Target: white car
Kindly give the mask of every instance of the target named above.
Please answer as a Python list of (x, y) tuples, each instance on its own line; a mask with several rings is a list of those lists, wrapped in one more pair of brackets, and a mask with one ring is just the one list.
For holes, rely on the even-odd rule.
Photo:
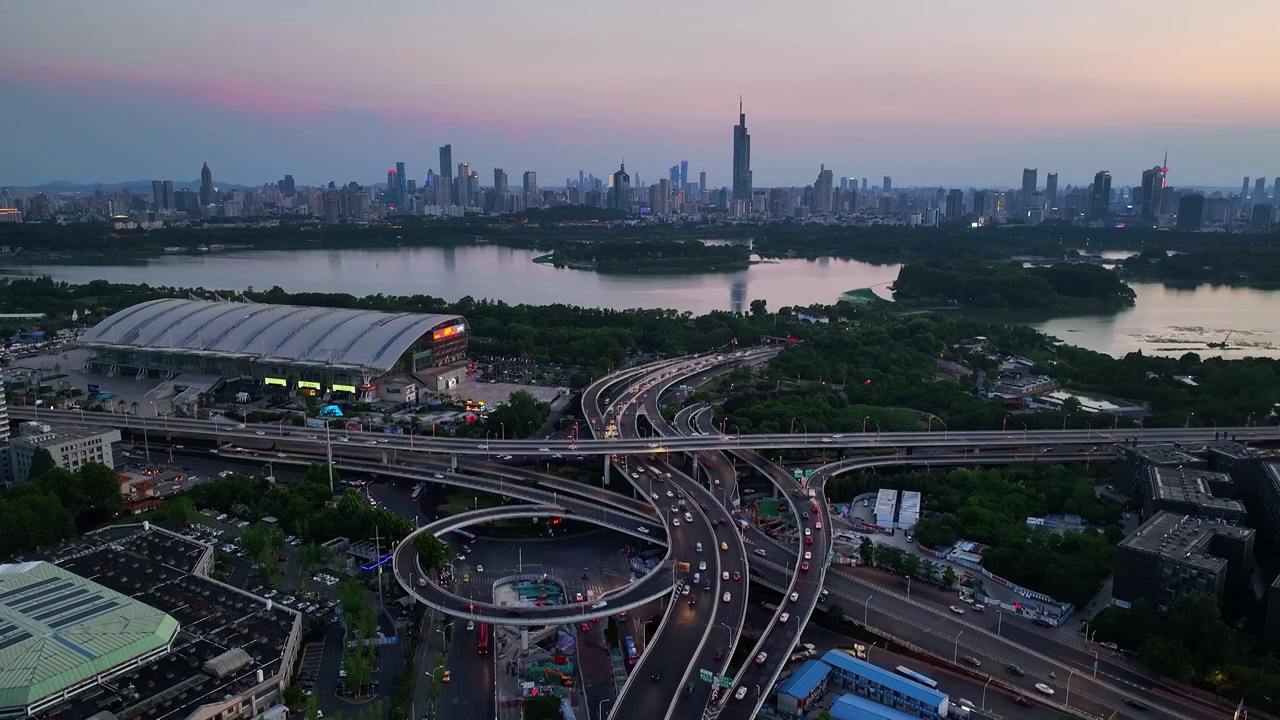
[(721, 577), (723, 582), (724, 581), (728, 581), (730, 576), (729, 572), (726, 570), (727, 571), (722, 571)]
[(1038, 691), (1047, 696), (1053, 696), (1055, 693), (1054, 689), (1043, 683), (1038, 683), (1033, 687)]
[(722, 601), (726, 603), (731, 601), (731, 593), (727, 591), (722, 594)]
[(757, 664), (762, 664), (766, 661), (768, 656), (766, 652), (761, 652), (755, 657), (754, 662)]
[(659, 495), (655, 492), (654, 491), (651, 495), (652, 499), (656, 501), (660, 499)]
[(699, 571), (704, 571), (707, 569), (707, 565), (705, 561), (701, 561), (699, 564)]
[(812, 552), (810, 551), (805, 551), (804, 556), (803, 555), (804, 560), (811, 560), (812, 558)]
[(260, 431), (255, 431), (255, 434), (259, 436), (265, 436), (265, 431), (258, 430)]
[(740, 701), (744, 699), (747, 693), (747, 688), (744, 684), (744, 686), (740, 686), (734, 695), (735, 700)]
[(963, 615), (965, 611), (957, 605), (952, 605), (948, 607), (952, 612), (958, 615)]
[(444, 479), (443, 475), (439, 473), (434, 473), (432, 478), (439, 479)]
[(672, 523), (674, 527), (678, 527), (681, 525), (680, 520), (679, 518), (672, 518)]
[(806, 527), (804, 530), (804, 535), (807, 537), (811, 536), (811, 529)]
[(693, 518), (691, 513), (689, 512), (685, 512), (684, 514), (684, 518), (687, 523), (691, 523), (693, 522)]
[(673, 491), (669, 490), (667, 490), (665, 494), (669, 498), (674, 498), (675, 496)]
[(790, 601), (793, 602), (797, 602), (799, 598), (799, 593), (794, 591), (790, 594)]
[(784, 623), (784, 624), (788, 622), (790, 618), (790, 613), (784, 612), (779, 615), (778, 620), (779, 623)]

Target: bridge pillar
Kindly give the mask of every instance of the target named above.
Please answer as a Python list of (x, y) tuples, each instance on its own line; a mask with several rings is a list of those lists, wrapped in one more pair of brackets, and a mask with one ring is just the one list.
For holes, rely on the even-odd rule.
[(603, 485), (607, 487), (610, 483), (611, 473), (611, 463), (609, 454), (605, 454), (603, 457)]
[(520, 627), (521, 650), (528, 650), (530, 645), (529, 640), (529, 631), (527, 627)]
[(457, 457), (454, 453), (449, 456), (450, 466), (449, 465), (450, 472), (457, 473)]

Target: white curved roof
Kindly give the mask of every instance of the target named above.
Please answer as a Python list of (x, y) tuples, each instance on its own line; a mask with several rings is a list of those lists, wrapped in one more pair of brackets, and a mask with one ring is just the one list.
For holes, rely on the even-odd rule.
[(466, 324), (458, 315), (379, 312), (353, 309), (228, 302), (167, 298), (138, 304), (117, 312), (84, 333), (80, 342), (91, 347), (131, 347), (149, 350), (221, 355), (282, 364), (310, 364), (354, 367), (382, 371), (389, 371), (402, 354), (424, 335), (441, 326)]

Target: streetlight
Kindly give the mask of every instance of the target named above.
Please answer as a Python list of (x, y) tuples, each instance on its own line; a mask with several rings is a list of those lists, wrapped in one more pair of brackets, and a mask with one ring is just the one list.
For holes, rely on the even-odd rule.
[(910, 598), (910, 592), (912, 576), (906, 574), (907, 584), (907, 595), (908, 601)]
[(1184, 429), (1189, 428), (1189, 424), (1191, 417), (1195, 415), (1195, 412), (1189, 412), (1186, 417), (1184, 424)]
[(953, 654), (953, 663), (958, 663), (958, 645), (960, 637), (963, 635), (964, 630), (962, 630), (957, 633), (955, 640), (955, 644)]
[(1003, 612), (997, 609), (996, 613), (997, 615), (997, 636), (999, 637), (1001, 636), (1002, 618)]
[(1070, 685), (1071, 679), (1074, 673), (1074, 668), (1069, 669), (1069, 676), (1067, 681), (1066, 686), (1064, 701), (1064, 705), (1069, 706), (1069, 699)]
[(993, 676), (989, 676), (988, 681), (984, 684), (981, 705), (984, 710), (986, 709), (985, 700), (988, 686), (994, 678)]
[(597, 720), (603, 720), (603, 712), (602, 708), (605, 703), (609, 703), (613, 701), (613, 698), (605, 698), (598, 703), (598, 707)]
[(869, 595), (864, 604), (864, 627), (868, 627), (869, 613), (869, 604), (874, 595)]

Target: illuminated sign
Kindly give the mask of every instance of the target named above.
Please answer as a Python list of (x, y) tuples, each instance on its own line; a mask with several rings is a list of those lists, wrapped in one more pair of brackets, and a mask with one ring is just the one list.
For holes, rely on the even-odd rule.
[(362, 393), (371, 393), (377, 390), (377, 385), (368, 385), (366, 386), (360, 386), (358, 390)]
[(308, 388), (316, 390), (320, 390), (321, 386), (319, 382), (307, 381), (301, 381), (301, 380), (296, 383), (299, 388)]
[(264, 385), (270, 385), (287, 386), (287, 383), (285, 379), (273, 378), (268, 377), (263, 379)]
[(460, 334), (466, 331), (465, 324), (459, 324), (434, 331), (432, 339), (435, 340), (439, 340)]
[(355, 386), (351, 385), (337, 384), (332, 385), (332, 390), (336, 392), (346, 392), (355, 394), (356, 390)]

